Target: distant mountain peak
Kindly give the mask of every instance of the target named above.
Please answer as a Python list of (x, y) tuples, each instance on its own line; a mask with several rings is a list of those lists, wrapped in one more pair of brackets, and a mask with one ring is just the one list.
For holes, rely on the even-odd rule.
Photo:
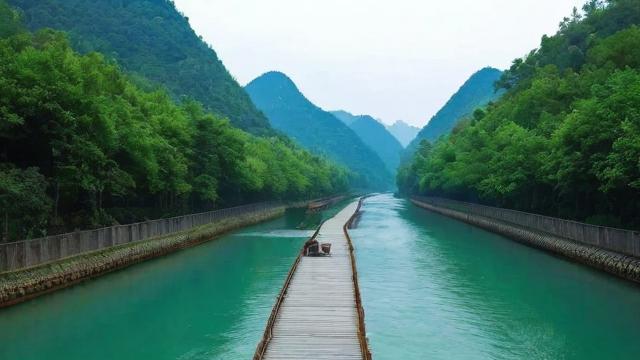
[(290, 78), (281, 72), (271, 71), (260, 76), (249, 83), (245, 88), (256, 106), (266, 114), (272, 126), (293, 138), (303, 146), (313, 151), (325, 154), (329, 157), (347, 166), (355, 172), (359, 174), (362, 181), (359, 186), (375, 189), (390, 189), (393, 185), (393, 179), (391, 173), (383, 161), (349, 126), (332, 114), (323, 110), (309, 101)]
[(394, 126), (403, 126), (415, 128), (419, 129), (418, 127), (411, 125), (408, 123), (402, 120), (397, 120), (389, 127)]
[(407, 123), (402, 120), (396, 120), (392, 125), (386, 126), (389, 131), (402, 145), (404, 147), (408, 146), (411, 142), (416, 136), (420, 130), (420, 128), (411, 125)]
[(399, 141), (391, 134), (383, 123), (369, 115), (353, 115), (352, 113), (342, 110), (330, 112), (352, 129), (368, 147), (372, 149), (380, 158), (385, 164), (387, 169), (394, 174), (400, 162), (400, 157), (403, 147)]
[(258, 77), (249, 83), (252, 83), (258, 81), (268, 81), (274, 83), (278, 82), (284, 85), (293, 87), (297, 89), (296, 85), (285, 73), (278, 71), (268, 71)]
[(449, 133), (459, 121), (470, 115), (477, 108), (486, 106), (490, 102), (500, 97), (502, 92), (496, 92), (494, 85), (501, 77), (503, 71), (490, 67), (485, 67), (471, 75), (470, 77), (435, 115), (431, 119), (428, 123), (418, 134), (409, 146), (407, 151), (412, 152), (423, 139), (433, 142), (441, 136)]
[(342, 110), (337, 110), (335, 111), (331, 111), (332, 114), (337, 118), (347, 125), (351, 125), (352, 122), (356, 120), (356, 116), (349, 112)]

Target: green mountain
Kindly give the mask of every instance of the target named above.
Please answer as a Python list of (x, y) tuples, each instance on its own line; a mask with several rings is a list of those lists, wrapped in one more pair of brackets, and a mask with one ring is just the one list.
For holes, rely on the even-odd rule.
[(74, 49), (82, 53), (96, 51), (114, 59), (128, 72), (139, 76), (141, 82), (151, 82), (151, 86), (160, 85), (167, 88), (175, 100), (189, 98), (199, 101), (208, 110), (229, 118), (234, 125), (255, 134), (267, 134), (271, 132), (266, 118), (257, 110), (241, 87), (230, 75), (216, 54), (190, 27), (188, 19), (177, 11), (172, 1), (158, 0), (9, 0), (10, 4), (16, 7), (23, 13), (26, 24), (30, 29), (51, 28), (68, 32)]
[(441, 139), (434, 144), (423, 143), (412, 162), (399, 172), (398, 183), (402, 192), (436, 195), (480, 202), (605, 225), (640, 228), (640, 2), (636, 0), (588, 1), (582, 13), (577, 11), (563, 21), (554, 37), (544, 36), (539, 47), (521, 59), (516, 59), (510, 69), (503, 74), (498, 84), (508, 90), (503, 97), (482, 111), (475, 112), (472, 120), (461, 125), (448, 137)]
[(401, 144), (404, 147), (408, 146), (415, 137), (416, 137), (420, 130), (420, 128), (410, 125), (405, 122), (401, 120), (397, 120), (393, 125), (387, 126), (387, 129)]
[(13, 35), (24, 30), (20, 15), (18, 11), (10, 6), (2, 0), (0, 0), (0, 37), (5, 37)]
[(418, 134), (408, 147), (409, 151), (413, 152), (420, 142), (425, 139), (431, 142), (433, 142), (443, 135), (450, 133), (459, 121), (472, 114), (475, 109), (483, 107), (501, 96), (502, 91), (496, 92), (494, 85), (500, 78), (502, 74), (501, 71), (493, 68), (487, 67), (473, 74), (447, 102)]
[(142, 88), (115, 64), (97, 52), (81, 55), (72, 49), (65, 33), (49, 29), (29, 33), (21, 26), (20, 15), (0, 0), (0, 161), (0, 207), (2, 213), (0, 242), (110, 224), (135, 222), (144, 219), (210, 210), (216, 207), (278, 199), (296, 200), (330, 195), (348, 190), (351, 174), (347, 169), (301, 148), (282, 136), (256, 137), (230, 125), (227, 120), (206, 112), (200, 104), (192, 100), (177, 103), (162, 89), (151, 91)]
[(400, 156), (403, 148), (396, 138), (391, 135), (384, 125), (370, 116), (366, 115), (355, 116), (345, 111), (333, 111), (332, 114), (347, 124), (362, 140), (367, 146), (375, 152), (385, 164), (387, 168), (391, 173), (395, 173), (400, 163)]
[(313, 104), (300, 92), (296, 86), (286, 75), (279, 72), (268, 72), (249, 83), (245, 88), (258, 108), (266, 114), (274, 128), (283, 132), (297, 141), (303, 146), (317, 153), (325, 154), (331, 158), (342, 163), (361, 176), (360, 186), (386, 190), (392, 186), (392, 176), (376, 153), (367, 147), (356, 133), (330, 113), (323, 110)]

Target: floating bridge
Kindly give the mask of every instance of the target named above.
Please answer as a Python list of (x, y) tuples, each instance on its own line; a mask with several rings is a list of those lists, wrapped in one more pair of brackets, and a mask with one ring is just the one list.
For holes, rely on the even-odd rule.
[(315, 360), (327, 359), (342, 360), (371, 359), (365, 334), (364, 315), (360, 298), (355, 260), (348, 228), (358, 212), (362, 203), (362, 199), (349, 204), (335, 216), (322, 224), (313, 236), (319, 243), (331, 243), (331, 255), (322, 257), (307, 257), (300, 254), (294, 263), (290, 271), (268, 321), (263, 338), (256, 350), (254, 360), (296, 359)]

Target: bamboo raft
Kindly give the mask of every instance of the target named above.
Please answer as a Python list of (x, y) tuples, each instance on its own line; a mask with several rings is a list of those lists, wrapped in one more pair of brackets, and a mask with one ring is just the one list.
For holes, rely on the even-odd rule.
[(253, 360), (296, 359), (314, 360), (329, 359), (344, 360), (371, 359), (365, 335), (364, 314), (361, 303), (352, 244), (347, 229), (361, 206), (362, 199), (350, 204), (332, 218), (323, 223), (313, 236), (319, 243), (331, 243), (331, 256), (321, 257), (308, 257), (300, 255), (294, 263), (273, 309), (262, 340), (257, 347)]

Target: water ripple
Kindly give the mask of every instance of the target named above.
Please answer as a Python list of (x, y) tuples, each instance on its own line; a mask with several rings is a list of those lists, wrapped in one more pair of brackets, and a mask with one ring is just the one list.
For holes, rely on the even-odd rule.
[(415, 208), (407, 202), (386, 194), (366, 199), (362, 220), (352, 233), (355, 244), (369, 340), (376, 359), (574, 359), (633, 358), (640, 353), (640, 342), (629, 340), (628, 334), (637, 334), (640, 329), (640, 290), (621, 281), (562, 260), (468, 225)]

